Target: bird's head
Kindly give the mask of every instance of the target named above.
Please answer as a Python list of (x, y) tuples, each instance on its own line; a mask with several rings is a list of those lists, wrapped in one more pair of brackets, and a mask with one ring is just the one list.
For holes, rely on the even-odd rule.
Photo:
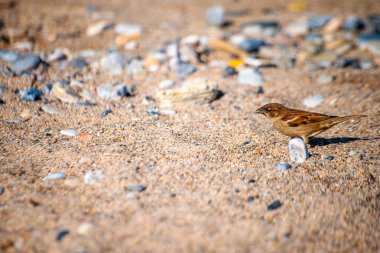
[(280, 104), (276, 103), (269, 103), (259, 108), (254, 112), (258, 114), (262, 114), (264, 115), (268, 118), (274, 118), (279, 116), (281, 111), (282, 110), (286, 108), (286, 107)]

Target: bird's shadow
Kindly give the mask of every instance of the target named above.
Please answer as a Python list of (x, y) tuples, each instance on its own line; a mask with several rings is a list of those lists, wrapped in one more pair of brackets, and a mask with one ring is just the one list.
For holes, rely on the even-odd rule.
[(346, 143), (364, 140), (371, 140), (380, 139), (380, 138), (361, 138), (343, 137), (332, 138), (326, 139), (328, 138), (321, 138), (315, 137), (310, 139), (310, 144), (312, 147), (319, 146), (325, 146), (333, 144), (337, 144)]

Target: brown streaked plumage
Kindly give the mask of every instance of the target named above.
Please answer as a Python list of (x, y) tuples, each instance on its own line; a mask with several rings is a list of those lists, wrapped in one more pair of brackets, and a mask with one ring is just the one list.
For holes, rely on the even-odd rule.
[(331, 116), (318, 113), (311, 112), (288, 108), (280, 104), (275, 103), (271, 103), (259, 108), (254, 112), (264, 115), (271, 120), (275, 128), (281, 133), (287, 136), (292, 137), (299, 137), (303, 139), (307, 144), (309, 141), (309, 137), (317, 135), (325, 131), (339, 123), (355, 118), (366, 117), (365, 115), (356, 115), (340, 117), (336, 116)]

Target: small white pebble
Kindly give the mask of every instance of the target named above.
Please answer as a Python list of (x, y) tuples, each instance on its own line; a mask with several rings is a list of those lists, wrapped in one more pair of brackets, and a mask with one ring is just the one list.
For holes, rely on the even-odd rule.
[(75, 136), (79, 133), (74, 129), (63, 129), (65, 130), (61, 130), (60, 132), (62, 135), (71, 136)]

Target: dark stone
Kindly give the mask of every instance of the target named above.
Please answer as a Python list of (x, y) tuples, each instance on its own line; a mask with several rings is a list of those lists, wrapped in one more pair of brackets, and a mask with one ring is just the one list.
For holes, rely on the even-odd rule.
[(365, 29), (366, 25), (366, 23), (361, 19), (355, 16), (350, 16), (346, 18), (346, 19), (343, 23), (341, 27), (343, 28), (341, 29), (348, 30), (359, 31)]
[(69, 230), (65, 229), (58, 231), (58, 233), (56, 235), (56, 240), (59, 241), (60, 241), (69, 234)]
[(36, 88), (32, 87), (25, 90), (21, 91), (20, 92), (21, 100), (24, 101), (34, 101), (39, 100), (42, 96), (43, 95), (41, 91)]
[(223, 71), (223, 77), (227, 77), (232, 76), (238, 74), (237, 70), (234, 68), (227, 66)]
[(0, 186), (0, 195), (1, 195), (5, 192), (5, 188)]
[(247, 199), (247, 200), (248, 203), (252, 203), (254, 200), (255, 199), (254, 196), (249, 196)]
[(273, 201), (271, 204), (270, 203), (267, 207), (267, 210), (270, 211), (275, 210), (281, 207), (282, 205), (280, 201), (278, 200)]
[(245, 39), (240, 45), (240, 47), (241, 49), (251, 53), (253, 52), (257, 52), (259, 49), (261, 47), (267, 44), (262, 40), (254, 39)]
[(329, 161), (331, 161), (335, 158), (332, 156), (327, 156), (325, 159)]
[(112, 110), (111, 109), (108, 109), (104, 110), (101, 114), (101, 118), (103, 118), (107, 116), (108, 114), (112, 113)]
[(248, 182), (248, 184), (255, 184), (256, 181), (254, 179), (250, 179)]
[(2, 99), (0, 99), (0, 105), (4, 105), (5, 103), (6, 102)]

